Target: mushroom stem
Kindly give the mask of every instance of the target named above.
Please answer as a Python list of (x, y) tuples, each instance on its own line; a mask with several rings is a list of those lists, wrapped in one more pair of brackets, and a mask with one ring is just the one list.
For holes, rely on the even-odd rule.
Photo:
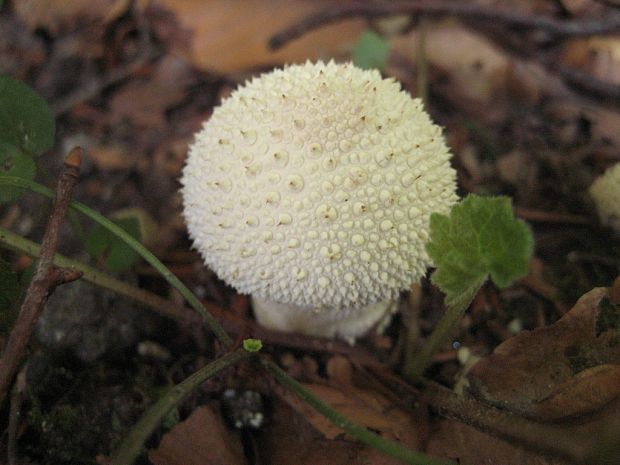
[(299, 306), (271, 301), (252, 296), (252, 301), (256, 319), (264, 327), (276, 330), (301, 333), (313, 336), (319, 336), (331, 338), (340, 337), (352, 343), (358, 337), (367, 332), (368, 328), (375, 325), (381, 329), (388, 323), (397, 306), (395, 300), (389, 300), (371, 304), (361, 308), (350, 308), (334, 309), (326, 307), (320, 308)]

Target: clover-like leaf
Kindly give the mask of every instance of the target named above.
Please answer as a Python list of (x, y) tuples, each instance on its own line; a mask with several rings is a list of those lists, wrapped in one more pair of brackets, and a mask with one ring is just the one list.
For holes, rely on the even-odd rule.
[(430, 279), (446, 294), (447, 305), (464, 302), (472, 297), (489, 275), (498, 287), (503, 288), (528, 273), (528, 262), (533, 250), (533, 239), (530, 229), (523, 221), (514, 218), (511, 202), (508, 197), (484, 197), (476, 195), (470, 195), (461, 202), (453, 206), (448, 216), (435, 213), (431, 217), (431, 232), (427, 251), (437, 267)]
[(55, 124), (52, 112), (43, 98), (28, 86), (5, 75), (0, 75), (0, 142), (14, 146), (26, 154), (33, 156), (39, 155), (52, 147), (55, 133)]

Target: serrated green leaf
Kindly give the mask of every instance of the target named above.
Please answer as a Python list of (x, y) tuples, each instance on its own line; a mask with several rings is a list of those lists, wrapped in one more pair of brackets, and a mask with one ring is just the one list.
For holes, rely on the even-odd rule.
[(0, 75), (0, 141), (16, 147), (27, 154), (34, 156), (39, 155), (52, 147), (55, 133), (55, 122), (50, 108), (42, 97), (26, 85), (5, 75)]
[[(103, 259), (106, 268), (113, 272), (121, 272), (130, 268), (138, 259), (138, 255), (127, 245), (120, 239), (101, 226), (97, 226), (86, 238), (85, 247), (89, 254), (95, 258)], [(113, 222), (137, 240), (141, 240), (140, 225), (138, 218), (132, 216), (114, 219)]]
[(385, 67), (389, 56), (389, 44), (379, 35), (372, 31), (365, 31), (355, 45), (352, 51), (352, 60), (355, 65), (363, 69), (370, 69), (375, 68), (381, 70)]
[[(33, 180), (36, 173), (36, 166), (34, 161), (30, 155), (24, 153), (16, 147), (10, 144), (0, 141), (0, 176), (13, 176), (29, 180)], [(23, 189), (16, 187), (1, 186), (0, 189), (0, 203), (12, 201), (16, 199), (23, 193)]]
[(529, 259), (533, 251), (533, 240), (529, 227), (522, 221), (514, 218), (511, 202), (508, 197), (484, 197), (476, 195), (470, 195), (461, 202), (453, 206), (449, 215), (432, 214), (430, 228), (431, 232), (427, 250), (437, 268), (430, 279), (439, 286), (446, 295), (448, 305), (471, 298), (489, 275), (498, 287), (505, 288), (515, 280), (527, 274)]

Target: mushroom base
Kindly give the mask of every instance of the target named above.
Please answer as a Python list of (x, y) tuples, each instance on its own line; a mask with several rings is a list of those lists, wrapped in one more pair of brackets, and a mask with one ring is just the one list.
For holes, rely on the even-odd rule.
[(253, 296), (252, 300), (255, 316), (259, 324), (269, 329), (290, 332), (295, 332), (312, 336), (318, 336), (331, 338), (339, 337), (351, 342), (368, 332), (375, 325), (381, 330), (386, 326), (397, 307), (395, 301), (383, 301), (360, 308), (337, 309), (328, 307), (322, 308), (305, 307), (264, 300)]

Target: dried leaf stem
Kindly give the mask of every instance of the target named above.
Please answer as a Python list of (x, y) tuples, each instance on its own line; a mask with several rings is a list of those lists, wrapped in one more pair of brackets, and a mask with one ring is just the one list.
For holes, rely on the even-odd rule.
[(43, 238), (40, 257), (33, 277), (28, 289), (17, 320), (11, 332), (5, 348), (0, 359), (0, 403), (4, 401), (8, 390), (25, 354), (26, 348), (37, 321), (49, 296), (56, 286), (79, 278), (82, 274), (74, 270), (58, 268), (53, 265), (53, 257), (57, 248), (60, 230), (65, 217), (78, 176), (81, 162), (81, 148), (73, 148), (65, 158), (62, 170), (59, 179), (49, 220)]

